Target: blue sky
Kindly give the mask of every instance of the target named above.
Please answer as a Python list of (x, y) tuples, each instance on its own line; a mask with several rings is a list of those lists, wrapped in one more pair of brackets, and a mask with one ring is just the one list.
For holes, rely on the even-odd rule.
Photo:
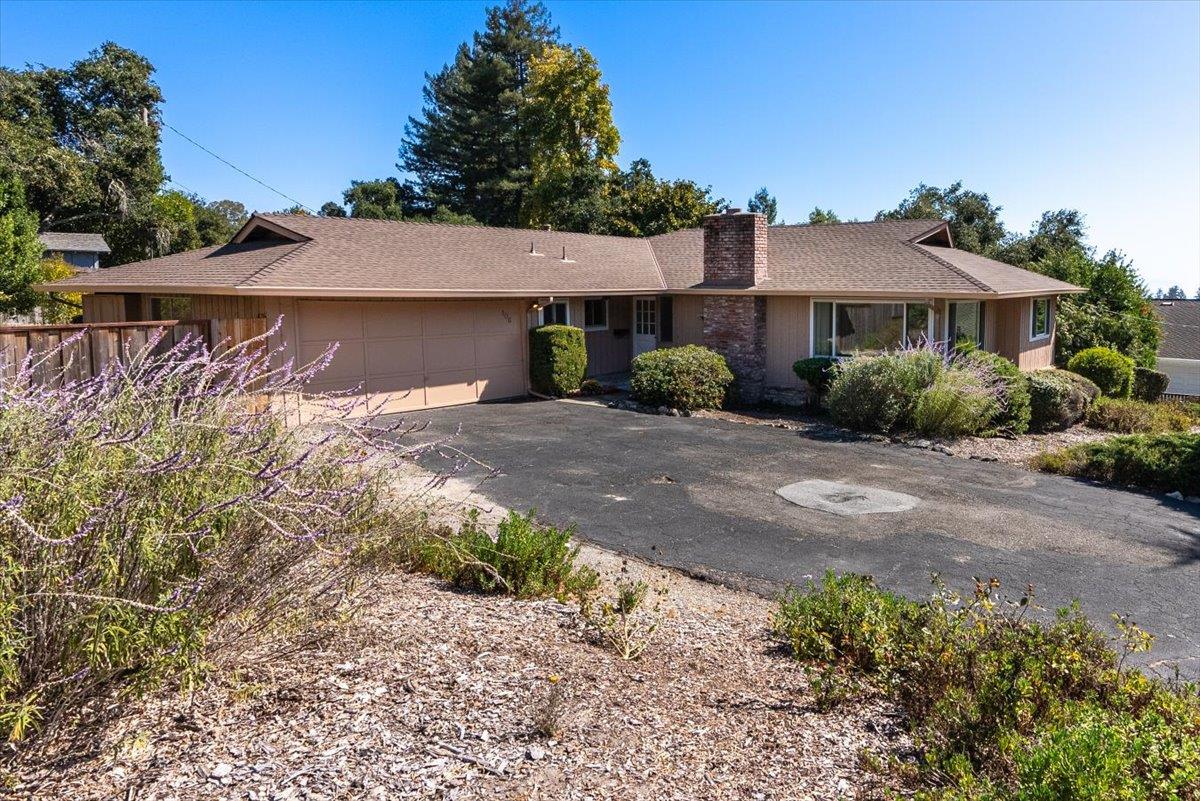
[[(797, 222), (816, 204), (859, 219), (893, 206), (920, 181), (942, 186), (958, 178), (1001, 203), (1008, 227), (1025, 231), (1043, 210), (1072, 206), (1086, 212), (1093, 244), (1129, 253), (1152, 288), (1179, 282), (1192, 294), (1200, 284), (1200, 3), (1010, 4), (549, 3), (565, 40), (593, 51), (611, 88), (615, 119), (623, 137), (620, 162), (647, 157), (661, 176), (693, 178), (741, 206), (764, 183), (779, 198), (782, 217)], [(66, 65), (107, 39), (142, 52), (157, 66), (166, 121), (254, 175), (312, 207), (336, 198), (351, 180), (392, 175), (405, 119), (420, 108), (424, 71), (436, 71), (482, 22), (485, 3), (32, 3), (0, 2), (0, 63)], [(174, 181), (210, 199), (229, 197), (266, 211), (291, 205), (164, 130), (163, 160)]]

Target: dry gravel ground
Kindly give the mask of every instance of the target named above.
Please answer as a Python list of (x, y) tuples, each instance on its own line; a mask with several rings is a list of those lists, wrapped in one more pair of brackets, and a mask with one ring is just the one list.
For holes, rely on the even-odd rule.
[[(459, 593), (430, 578), (389, 571), (363, 588), (357, 612), (335, 625), (321, 646), (264, 662), (244, 654), (243, 667), (185, 697), (172, 690), (120, 704), (107, 724), (50, 738), (10, 759), (0, 778), (12, 797), (47, 799), (396, 799), (793, 799), (862, 797), (877, 788), (877, 779), (861, 767), (863, 753), (904, 753), (909, 746), (893, 708), (864, 698), (827, 713), (817, 712), (802, 667), (782, 653), (767, 631), (771, 603), (587, 547), (580, 558), (610, 580), (622, 574), (668, 588), (661, 627), (641, 661), (625, 662), (593, 639), (573, 605)], [(558, 734), (548, 737), (535, 731), (553, 694), (561, 693)], [(439, 492), (470, 496), (452, 481)]]

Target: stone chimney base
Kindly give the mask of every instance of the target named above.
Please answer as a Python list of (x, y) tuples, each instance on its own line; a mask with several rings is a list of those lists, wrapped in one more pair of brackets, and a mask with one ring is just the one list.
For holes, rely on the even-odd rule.
[(766, 297), (757, 296), (706, 295), (704, 299), (703, 328), (705, 346), (723, 355), (735, 377), (739, 401), (749, 404), (757, 403), (762, 399), (766, 362)]

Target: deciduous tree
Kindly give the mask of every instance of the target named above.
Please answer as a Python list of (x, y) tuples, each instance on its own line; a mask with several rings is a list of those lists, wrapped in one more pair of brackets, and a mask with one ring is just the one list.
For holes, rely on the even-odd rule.
[(999, 216), (1001, 207), (992, 203), (987, 194), (965, 189), (959, 180), (944, 189), (920, 183), (895, 209), (877, 212), (875, 220), (900, 219), (940, 219), (948, 221), (955, 246), (963, 250), (992, 256), (1006, 234)]
[(841, 222), (839, 217), (832, 209), (823, 209), (815, 206), (808, 216), (808, 223), (812, 225), (835, 224)]
[(729, 205), (724, 199), (712, 197), (711, 187), (702, 187), (689, 180), (667, 180), (655, 178), (649, 161), (640, 159), (633, 162), (629, 169), (618, 174), (610, 188), (610, 212), (609, 229), (611, 233), (628, 236), (650, 236), (699, 226), (705, 216), (721, 211)]

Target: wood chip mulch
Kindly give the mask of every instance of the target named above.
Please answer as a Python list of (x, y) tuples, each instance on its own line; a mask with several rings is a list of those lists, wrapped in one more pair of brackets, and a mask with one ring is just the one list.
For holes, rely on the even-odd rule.
[[(609, 578), (622, 571), (669, 586), (662, 627), (641, 661), (624, 662), (592, 638), (573, 605), (459, 593), (430, 578), (388, 572), (363, 591), (365, 603), (322, 647), (255, 663), (207, 684), (189, 698), (171, 690), (124, 703), (103, 727), (79, 728), (29, 744), (0, 766), (0, 796), (44, 799), (249, 799), (253, 801), (296, 799), (820, 799), (864, 797), (878, 789), (879, 779), (862, 767), (863, 753), (886, 754), (908, 749), (896, 711), (879, 701), (859, 698), (824, 714), (816, 711), (802, 667), (779, 650), (766, 629), (771, 604), (759, 598), (628, 562), (606, 552), (587, 548), (583, 556)], [(544, 728), (560, 728), (550, 736), (536, 732), (540, 718)], [(556, 693), (560, 709), (546, 711)]]

